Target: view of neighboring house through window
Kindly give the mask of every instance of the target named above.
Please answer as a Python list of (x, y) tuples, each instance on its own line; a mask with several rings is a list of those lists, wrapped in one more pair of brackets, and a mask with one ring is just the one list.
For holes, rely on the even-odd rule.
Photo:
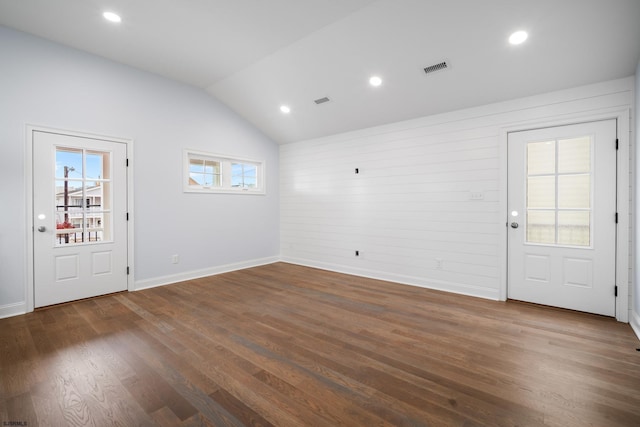
[(199, 158), (189, 158), (189, 175), (190, 185), (195, 186), (199, 186), (204, 188), (209, 187), (220, 187), (221, 183), (221, 173), (220, 162), (216, 161)]
[(248, 194), (265, 194), (264, 169), (264, 162), (243, 159), (189, 150), (184, 150), (184, 181), (183, 188), (185, 192), (202, 192)]

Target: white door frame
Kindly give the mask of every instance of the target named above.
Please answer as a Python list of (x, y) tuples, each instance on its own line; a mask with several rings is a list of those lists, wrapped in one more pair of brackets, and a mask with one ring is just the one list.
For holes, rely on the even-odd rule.
[(618, 294), (616, 300), (616, 319), (621, 322), (629, 323), (629, 256), (630, 222), (629, 206), (630, 192), (630, 109), (609, 109), (598, 114), (584, 115), (585, 114), (566, 115), (561, 119), (553, 119), (533, 121), (502, 128), (500, 139), (500, 160), (501, 168), (500, 177), (501, 187), (500, 192), (501, 196), (500, 211), (502, 216), (500, 238), (501, 266), (500, 293), (499, 300), (506, 301), (508, 293), (508, 232), (507, 228), (508, 216), (508, 134), (514, 132), (523, 131), (611, 119), (617, 119), (617, 133), (619, 142), (617, 154), (617, 203), (618, 221), (616, 233), (616, 271), (615, 284), (618, 288)]
[(133, 140), (122, 138), (54, 128), (34, 125), (26, 125), (26, 151), (25, 174), (26, 187), (25, 192), (26, 196), (27, 254), (27, 267), (25, 287), (26, 305), (26, 312), (34, 312), (34, 229), (33, 220), (34, 216), (33, 207), (33, 162), (34, 158), (33, 143), (33, 132), (40, 131), (93, 139), (100, 139), (125, 144), (128, 163), (126, 183), (127, 183), (127, 210), (128, 214), (127, 229), (127, 263), (129, 270), (127, 277), (127, 290), (134, 291), (134, 242), (133, 185)]

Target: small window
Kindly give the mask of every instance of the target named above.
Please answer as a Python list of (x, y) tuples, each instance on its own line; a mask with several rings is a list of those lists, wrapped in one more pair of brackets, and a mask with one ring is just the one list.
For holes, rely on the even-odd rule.
[(189, 150), (184, 150), (184, 192), (203, 192), (245, 194), (265, 194), (264, 169), (264, 162), (243, 159)]

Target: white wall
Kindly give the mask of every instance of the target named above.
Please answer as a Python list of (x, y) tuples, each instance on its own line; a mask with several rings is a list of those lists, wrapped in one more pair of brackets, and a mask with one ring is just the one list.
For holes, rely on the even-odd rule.
[[(285, 261), (394, 281), (495, 299), (505, 298), (506, 278), (506, 129), (577, 121), (597, 115), (627, 112), (633, 103), (633, 77), (625, 79), (429, 117), (318, 139), (285, 145), (280, 147), (281, 217), (281, 255)], [(474, 193), (481, 195), (482, 200), (471, 200)]]
[[(138, 287), (149, 286), (229, 268), (274, 260), (279, 255), (278, 188), (278, 146), (219, 102), (201, 90), (9, 29), (0, 27), (0, 187), (1, 201), (0, 226), (0, 317), (25, 311), (26, 241), (28, 222), (26, 209), (25, 132), (27, 124), (134, 139), (135, 231), (135, 280)], [(241, 157), (265, 160), (267, 167), (267, 196), (253, 196), (182, 193), (182, 151), (184, 147)], [(180, 254), (180, 264), (171, 264), (171, 254)]]

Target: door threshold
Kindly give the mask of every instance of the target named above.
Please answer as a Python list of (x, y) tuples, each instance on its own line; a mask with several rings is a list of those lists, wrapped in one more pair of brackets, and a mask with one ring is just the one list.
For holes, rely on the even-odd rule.
[(68, 301), (56, 304), (40, 307), (34, 308), (34, 312), (47, 310), (48, 309), (60, 307), (86, 301), (99, 299), (129, 292), (128, 290), (125, 290), (107, 294), (84, 298), (76, 300)]

